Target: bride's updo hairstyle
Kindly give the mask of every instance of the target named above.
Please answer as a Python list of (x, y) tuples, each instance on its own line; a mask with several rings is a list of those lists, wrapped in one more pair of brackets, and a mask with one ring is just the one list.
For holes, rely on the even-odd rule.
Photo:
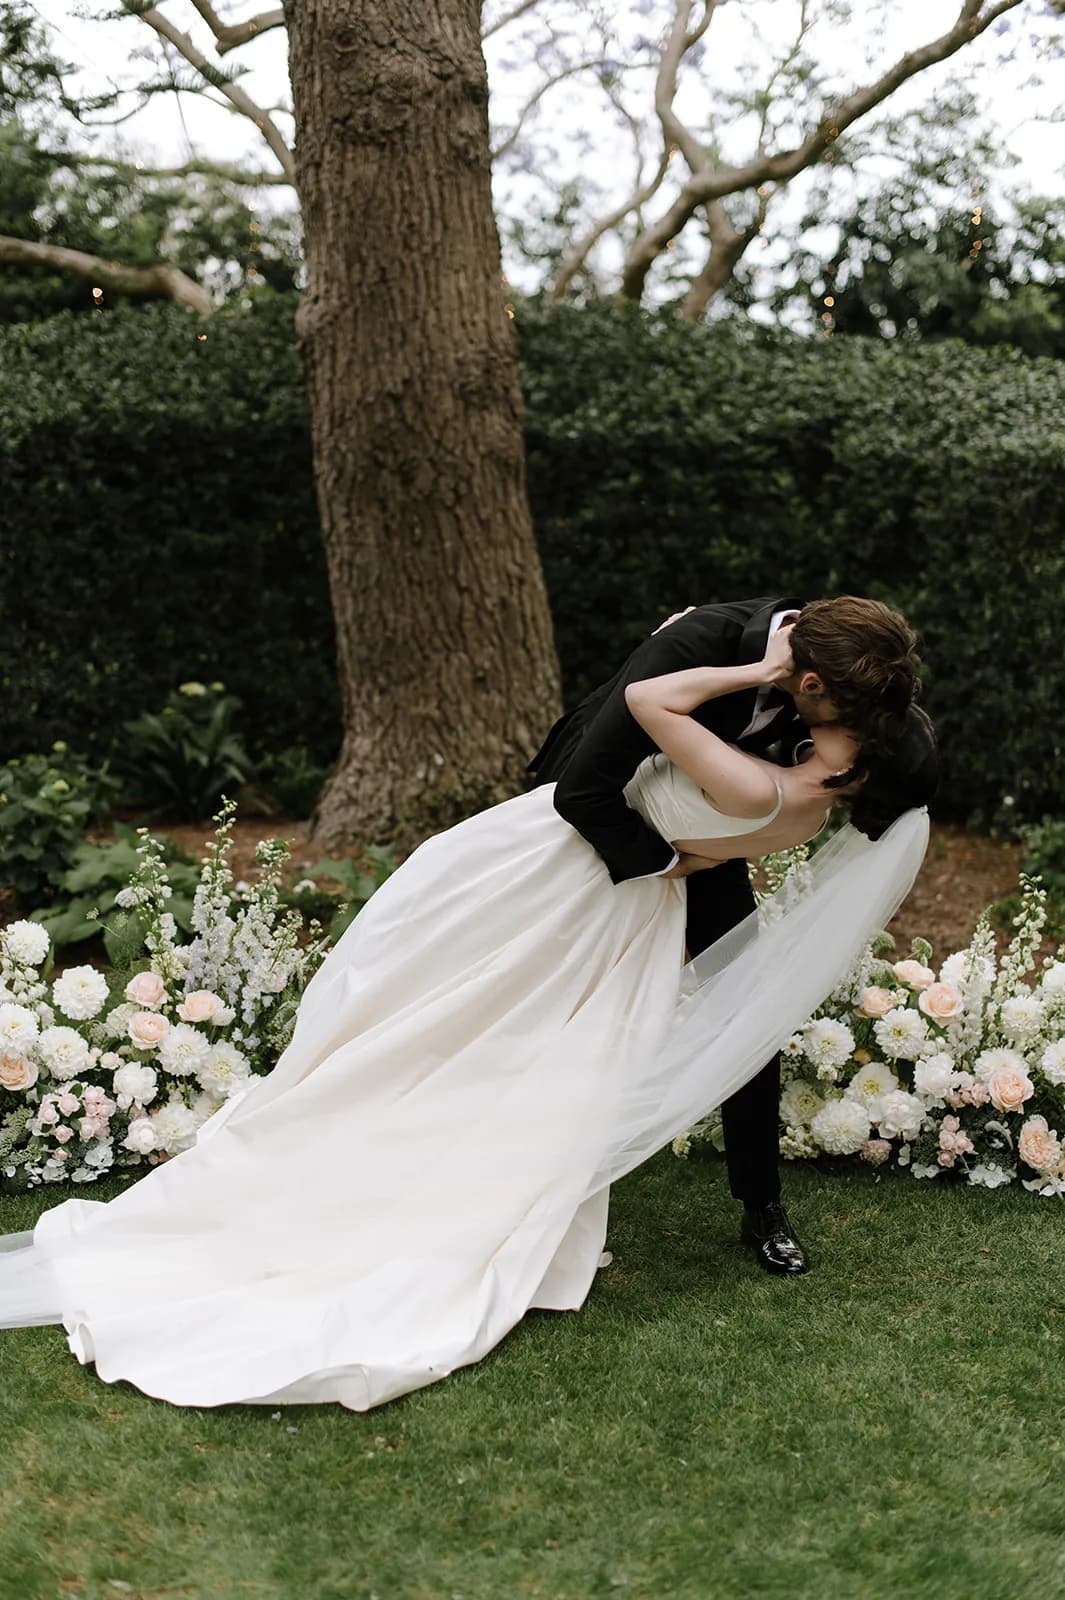
[(910, 707), (918, 695), (920, 661), (914, 632), (901, 614), (878, 601), (854, 595), (813, 601), (803, 608), (791, 632), (792, 653), (797, 672), (816, 672), (839, 715), (840, 723), (860, 733), (864, 741), (883, 750), (897, 743)]
[(867, 747), (862, 753), (860, 768), (866, 775), (863, 785), (851, 804), (850, 822), (873, 841), (879, 839), (897, 818), (909, 810), (930, 804), (938, 788), (940, 773), (938, 748), (931, 720), (921, 708), (911, 705), (902, 721), (901, 732), (889, 747)]

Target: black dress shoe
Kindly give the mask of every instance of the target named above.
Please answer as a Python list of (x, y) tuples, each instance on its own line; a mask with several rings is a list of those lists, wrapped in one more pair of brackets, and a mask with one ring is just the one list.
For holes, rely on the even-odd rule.
[(797, 1240), (783, 1205), (776, 1201), (763, 1208), (744, 1210), (741, 1228), (741, 1241), (754, 1250), (761, 1265), (770, 1273), (783, 1276), (799, 1275), (808, 1271), (808, 1263), (802, 1247)]

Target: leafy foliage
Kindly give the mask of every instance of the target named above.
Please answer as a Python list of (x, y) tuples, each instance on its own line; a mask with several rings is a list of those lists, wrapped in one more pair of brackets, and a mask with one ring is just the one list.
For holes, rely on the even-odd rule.
[[(140, 866), (137, 831), (131, 824), (115, 823), (116, 840), (101, 844), (83, 841), (73, 853), (73, 862), (58, 884), (64, 898), (54, 908), (33, 913), (33, 920), (44, 926), (56, 948), (64, 948), (102, 934), (109, 962), (119, 970), (129, 965), (143, 944), (143, 932), (137, 912), (116, 911), (115, 900)], [(187, 934), (191, 931), (192, 900), (200, 877), (200, 867), (167, 835), (160, 840), (160, 858), (166, 865), (173, 893), (166, 906), (179, 928)], [(102, 921), (110, 915), (110, 924)]]
[(0, 884), (14, 892), (23, 907), (49, 900), (64, 883), (65, 875), (77, 854), (86, 826), (105, 811), (117, 787), (106, 765), (97, 770), (58, 741), (49, 755), (32, 755), (11, 759), (0, 768)]
[(227, 790), (241, 787), (249, 778), (252, 764), (232, 723), (241, 701), (225, 693), (221, 681), (206, 685), (190, 680), (171, 693), (160, 713), (146, 713), (125, 723), (123, 736), (116, 749), (134, 799), (141, 805), (194, 821), (213, 816)]

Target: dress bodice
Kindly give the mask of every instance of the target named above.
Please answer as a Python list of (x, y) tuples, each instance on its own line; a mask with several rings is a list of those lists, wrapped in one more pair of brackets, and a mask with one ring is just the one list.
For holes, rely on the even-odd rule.
[(661, 754), (655, 754), (643, 760), (624, 791), (625, 799), (665, 840), (690, 839), (725, 839), (759, 831), (774, 819), (781, 809), (783, 794), (778, 783), (776, 806), (766, 815), (759, 818), (738, 818), (729, 816), (713, 808), (695, 781)]

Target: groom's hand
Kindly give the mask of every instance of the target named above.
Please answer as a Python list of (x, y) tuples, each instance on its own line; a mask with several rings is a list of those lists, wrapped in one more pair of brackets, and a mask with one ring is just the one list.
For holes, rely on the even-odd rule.
[(697, 608), (694, 606), (689, 606), (683, 611), (674, 614), (669, 617), (653, 631), (652, 636), (673, 624)]

